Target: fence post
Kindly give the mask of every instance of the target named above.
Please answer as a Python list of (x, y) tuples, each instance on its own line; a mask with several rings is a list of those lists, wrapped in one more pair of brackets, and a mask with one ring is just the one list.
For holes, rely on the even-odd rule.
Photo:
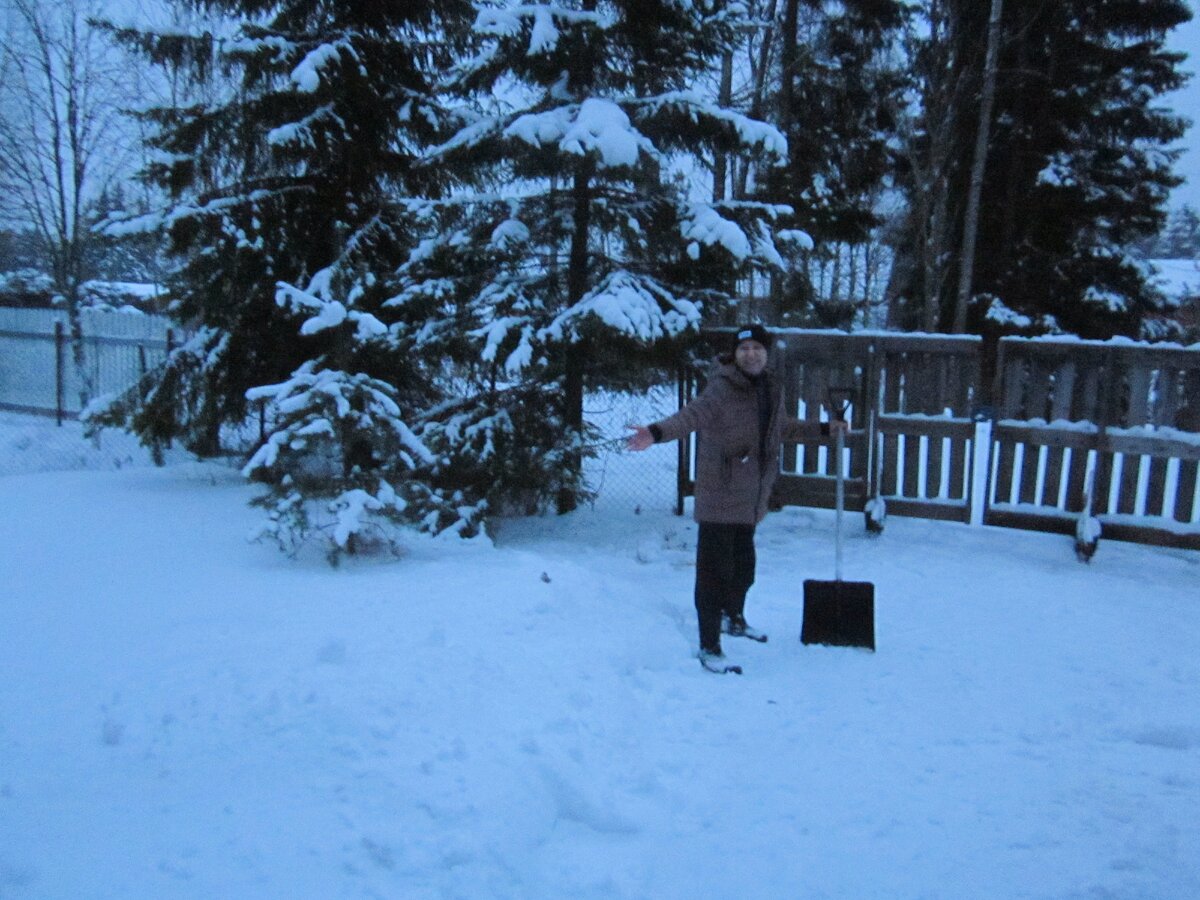
[[(677, 477), (675, 514), (681, 517), (684, 513), (685, 486), (689, 473), (690, 435), (677, 441)], [(688, 382), (689, 374), (686, 362), (679, 367), (677, 386), (678, 386), (677, 397), (678, 408), (682, 409), (688, 401)]]
[(869, 343), (866, 370), (864, 376), (864, 411), (866, 415), (867, 449), (867, 476), (866, 495), (869, 500), (873, 500), (881, 496), (881, 465), (877, 426), (877, 418), (882, 415), (881, 396), (881, 388), (882, 366), (879, 358), (881, 354), (878, 341), (873, 340)]
[(990, 459), (992, 440), (992, 419), (985, 417), (978, 417), (975, 422), (972, 446), (972, 460), (970, 496), (969, 522), (971, 526), (983, 526), (987, 494), (991, 482)]
[(64, 358), (65, 333), (63, 323), (59, 320), (54, 322), (55, 360), (56, 396), (56, 422), (59, 427), (63, 425), (64, 412), (65, 374), (63, 356)]
[[(174, 332), (172, 328), (167, 328), (165, 336), (165, 344), (166, 358), (168, 362), (171, 354), (174, 348)], [(173, 440), (168, 436), (166, 443), (168, 449), (173, 449)]]

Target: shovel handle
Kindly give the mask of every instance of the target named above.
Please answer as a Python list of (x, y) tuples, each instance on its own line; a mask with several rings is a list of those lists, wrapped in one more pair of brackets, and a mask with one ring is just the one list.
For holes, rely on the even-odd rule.
[(836, 454), (835, 458), (836, 486), (835, 494), (836, 500), (835, 525), (835, 578), (839, 583), (842, 579), (842, 523), (844, 503), (844, 485), (842, 468), (844, 444), (844, 437), (843, 430), (839, 428), (836, 432), (835, 448)]
[[(842, 522), (844, 507), (844, 482), (843, 471), (844, 437), (843, 429), (839, 428), (835, 430), (835, 456), (834, 465), (836, 478), (835, 485), (835, 579), (840, 582), (842, 578)], [(845, 422), (853, 394), (851, 389), (830, 387), (828, 391), (828, 398), (831, 414), (839, 422)]]

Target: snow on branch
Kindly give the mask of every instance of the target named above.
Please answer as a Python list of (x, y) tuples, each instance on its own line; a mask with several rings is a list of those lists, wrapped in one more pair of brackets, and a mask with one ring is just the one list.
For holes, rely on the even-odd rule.
[(694, 244), (689, 249), (689, 254), (694, 258), (698, 257), (699, 245), (710, 246), (715, 244), (724, 247), (740, 262), (744, 261), (752, 255), (752, 245), (742, 228), (736, 223), (721, 216), (710, 204), (691, 204), (688, 208), (682, 223), (682, 236)]
[(332, 62), (340, 60), (344, 52), (357, 61), (359, 56), (349, 41), (344, 40), (333, 43), (323, 44), (309, 52), (291, 73), (291, 80), (299, 92), (312, 93), (317, 91), (321, 82), (322, 70)]
[(1004, 327), (1019, 328), (1030, 328), (1033, 324), (1033, 319), (1010, 308), (999, 297), (992, 297), (991, 302), (985, 314), (986, 319)]
[(179, 222), (194, 218), (223, 216), (230, 210), (262, 203), (266, 203), (285, 193), (310, 192), (312, 188), (306, 185), (287, 187), (275, 190), (257, 189), (247, 194), (237, 194), (217, 197), (201, 203), (183, 202), (170, 207), (128, 217), (116, 215), (97, 224), (93, 229), (98, 233), (115, 238), (134, 235), (149, 234), (171, 229)]
[(797, 229), (786, 229), (775, 232), (775, 236), (776, 240), (782, 241), (794, 244), (803, 250), (810, 251), (814, 249), (815, 244), (812, 238), (807, 232)]
[(1111, 312), (1121, 313), (1128, 310), (1128, 297), (1122, 293), (1106, 288), (1090, 284), (1085, 291), (1082, 299), (1084, 303)]
[(502, 251), (512, 246), (522, 245), (530, 239), (530, 230), (524, 223), (514, 217), (506, 220), (497, 225), (492, 232), (490, 239), (490, 245)]
[(500, 132), (503, 125), (503, 118), (495, 116), (482, 116), (466, 124), (445, 142), (429, 149), (424, 155), (426, 162), (435, 161), (458, 150), (465, 150), (473, 148), (489, 137)]
[(541, 340), (562, 340), (584, 319), (594, 317), (616, 332), (647, 344), (660, 339), (674, 337), (700, 326), (700, 311), (695, 303), (675, 296), (651, 279), (621, 270), (607, 275), (596, 288), (589, 292), (576, 304), (560, 313), (538, 336)]
[(704, 120), (721, 122), (733, 128), (744, 145), (764, 151), (785, 162), (787, 156), (787, 141), (783, 133), (772, 125), (720, 107), (693, 91), (676, 91), (645, 98), (637, 98), (626, 101), (628, 106), (641, 108), (647, 116), (656, 114), (665, 109), (688, 116), (691, 120), (698, 123)]
[(484, 9), (478, 13), (474, 26), (475, 33), (496, 38), (515, 37), (521, 33), (524, 20), (532, 19), (528, 56), (552, 51), (557, 47), (560, 35), (559, 23), (570, 25), (591, 25), (603, 29), (611, 26), (612, 18), (595, 12), (575, 10), (552, 4), (526, 4), (503, 9)]
[(328, 118), (332, 119), (334, 125), (344, 128), (345, 122), (334, 113), (333, 105), (326, 104), (308, 115), (300, 121), (287, 123), (271, 129), (267, 135), (267, 143), (273, 146), (281, 146), (291, 144), (301, 147), (311, 149), (315, 147), (315, 142), (313, 138), (313, 127), (323, 119)]
[(766, 222), (760, 220), (754, 223), (755, 233), (753, 243), (755, 255), (780, 271), (786, 270), (787, 264), (777, 249), (771, 230)]
[(484, 363), (491, 363), (496, 361), (502, 347), (510, 342), (510, 335), (515, 332), (519, 333), (516, 346), (505, 358), (501, 368), (513, 377), (529, 366), (533, 359), (533, 331), (527, 316), (501, 316), (484, 326), (469, 332), (470, 337), (484, 340), (484, 345), (479, 357)]
[(602, 167), (633, 166), (641, 150), (652, 156), (658, 155), (652, 143), (633, 127), (627, 114), (614, 101), (598, 98), (590, 98), (577, 105), (573, 104), (541, 112), (521, 115), (504, 130), (504, 135), (522, 140), (535, 147), (556, 144), (565, 152), (581, 156), (596, 152)]
[(308, 290), (303, 290), (283, 282), (277, 283), (276, 304), (298, 314), (313, 313), (300, 327), (301, 335), (309, 336), (331, 328), (337, 327), (348, 321), (356, 325), (356, 338), (363, 341), (386, 334), (388, 328), (374, 315), (349, 308), (337, 299), (326, 299), (329, 289), (330, 271), (326, 269), (314, 276)]

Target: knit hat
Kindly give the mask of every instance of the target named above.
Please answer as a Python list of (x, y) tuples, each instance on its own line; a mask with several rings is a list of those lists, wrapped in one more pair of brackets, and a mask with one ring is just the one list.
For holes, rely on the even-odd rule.
[(735, 333), (735, 348), (744, 341), (749, 340), (756, 341), (769, 351), (771, 347), (771, 339), (767, 330), (760, 323), (750, 323), (738, 327)]

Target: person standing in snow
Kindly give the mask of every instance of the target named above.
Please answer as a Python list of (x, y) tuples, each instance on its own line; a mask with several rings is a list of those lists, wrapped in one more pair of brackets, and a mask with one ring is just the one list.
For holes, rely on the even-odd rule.
[(647, 426), (632, 425), (627, 447), (640, 452), (654, 444), (678, 439), (698, 431), (694, 511), (698, 526), (695, 595), (699, 632), (699, 660), (706, 669), (727, 672), (721, 645), (721, 632), (765, 642), (767, 636), (747, 625), (744, 613), (746, 595), (755, 579), (756, 557), (754, 538), (756, 526), (765, 517), (772, 488), (779, 473), (780, 445), (830, 434), (830, 427), (846, 429), (845, 422), (811, 423), (786, 415), (781, 384), (767, 367), (771, 338), (764, 326), (753, 324), (738, 328), (733, 356), (718, 357), (704, 391), (674, 415)]

